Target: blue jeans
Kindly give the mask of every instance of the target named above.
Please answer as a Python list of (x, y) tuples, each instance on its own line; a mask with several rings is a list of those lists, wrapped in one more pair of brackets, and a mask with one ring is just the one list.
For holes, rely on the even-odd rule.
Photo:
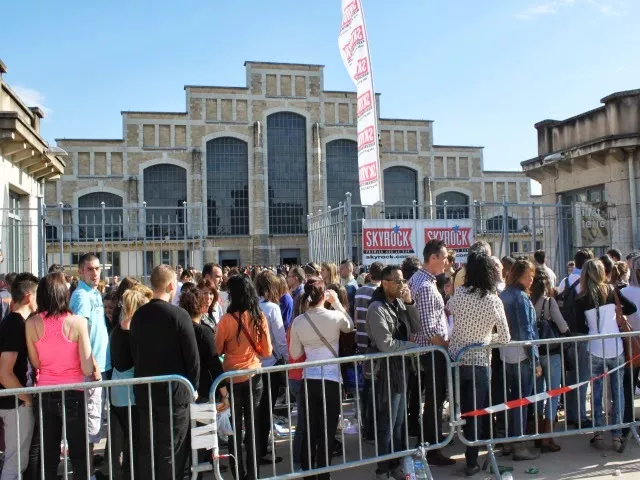
[[(612, 418), (610, 418), (608, 424), (610, 425), (622, 423), (624, 408), (623, 377), (624, 373), (623, 368), (614, 372), (609, 375), (611, 387), (613, 406)], [(605, 426), (604, 420), (603, 409), (607, 409), (608, 405), (603, 405), (603, 391), (604, 379), (600, 379), (593, 382), (593, 407), (595, 426)], [(591, 359), (593, 374), (595, 376), (603, 374), (605, 369), (610, 370), (621, 365), (625, 362), (624, 358), (624, 354), (617, 357), (609, 358), (603, 358), (591, 355)], [(620, 437), (622, 434), (622, 429), (614, 429), (612, 432), (613, 437)]]
[[(585, 381), (590, 378), (589, 354), (586, 348), (586, 342), (579, 342), (577, 345), (577, 363), (576, 360), (576, 349), (575, 344), (571, 344), (571, 346), (568, 350), (568, 354), (571, 362), (577, 367), (567, 372), (565, 377), (567, 385), (573, 385), (579, 382)], [(588, 421), (586, 410), (586, 397), (588, 385), (584, 385), (578, 389), (566, 393), (566, 401), (565, 410), (568, 422), (578, 424), (578, 420), (582, 423)], [(570, 361), (565, 354), (565, 362)]]
[[(403, 392), (399, 393), (391, 393), (391, 400), (389, 406), (388, 393), (385, 388), (380, 390), (384, 390), (379, 393), (378, 424), (378, 451), (381, 456), (391, 453), (406, 450), (406, 437), (404, 429), (406, 398)], [(387, 473), (400, 464), (399, 460), (393, 461), (378, 462), (378, 469), (376, 473)], [(392, 448), (392, 438), (393, 440), (393, 451)]]
[[(519, 363), (506, 363), (507, 398), (508, 402), (532, 395), (533, 390), (534, 374), (534, 368), (530, 360), (525, 360)], [(527, 411), (526, 407), (520, 407), (509, 410), (509, 417), (508, 434), (510, 437), (519, 436), (526, 434), (526, 429)]]
[[(543, 372), (541, 377), (536, 378), (536, 392), (540, 393), (547, 390), (560, 388), (562, 373), (562, 359), (560, 354), (556, 354), (548, 356), (540, 354), (540, 362)], [(555, 420), (559, 399), (560, 397), (556, 396), (546, 401), (546, 405), (544, 409), (544, 418), (553, 423)], [(538, 418), (542, 418), (543, 408), (543, 402), (539, 401), (536, 405), (538, 412)]]
[(301, 390), (303, 387), (303, 380), (294, 380), (288, 379), (290, 391), (295, 395), (297, 410), (297, 422), (293, 444), (293, 460), (294, 468), (298, 469), (301, 464), (302, 447), (306, 432), (305, 425), (305, 408)]
[[(489, 407), (489, 401), (490, 367), (474, 366), (476, 367), (462, 365), (459, 370), (460, 380), (460, 408), (462, 413), (484, 408)], [(486, 424), (481, 417), (468, 417), (464, 426), (464, 435), (467, 440), (471, 441), (485, 438), (485, 433), (484, 428)], [(477, 462), (479, 448), (467, 446), (465, 454), (467, 465), (471, 467), (475, 466)], [(475, 403), (474, 400), (474, 390), (475, 392)]]

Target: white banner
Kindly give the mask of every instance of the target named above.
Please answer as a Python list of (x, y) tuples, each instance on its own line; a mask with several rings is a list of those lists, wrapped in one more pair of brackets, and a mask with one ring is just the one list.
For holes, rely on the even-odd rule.
[(342, 0), (342, 23), (338, 41), (341, 54), (344, 63), (357, 88), (357, 121), (358, 155), (360, 194), (362, 205), (372, 205), (381, 201), (381, 177), (380, 172), (377, 115), (377, 110), (367, 35), (362, 7), (361, 0)]
[(423, 262), (422, 254), (425, 243), (434, 238), (443, 240), (447, 248), (456, 251), (456, 263), (466, 263), (468, 248), (473, 242), (472, 219), (450, 220), (425, 220), (363, 220), (362, 238), (363, 242), (363, 264), (369, 265), (377, 260), (385, 264), (399, 264), (409, 256), (416, 256)]

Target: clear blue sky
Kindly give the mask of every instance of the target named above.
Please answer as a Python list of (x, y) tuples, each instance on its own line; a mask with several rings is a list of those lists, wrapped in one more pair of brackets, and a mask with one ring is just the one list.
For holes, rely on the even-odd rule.
[[(546, 118), (561, 119), (599, 106), (599, 99), (615, 91), (640, 87), (640, 0), (363, 0), (370, 40), (375, 86), (381, 94), (381, 117), (433, 119), (435, 144), (484, 145), (485, 169), (519, 169), (519, 162), (536, 155), (536, 133), (532, 124)], [(121, 138), (121, 110), (185, 111), (184, 84), (245, 85), (244, 60), (313, 63), (325, 65), (325, 88), (332, 90), (354, 89), (339, 56), (337, 36), (340, 20), (340, 0), (271, 0), (219, 1), (114, 0), (109, 2), (29, 0), (4, 4), (0, 56), (10, 69), (5, 79), (33, 103), (38, 101), (49, 111), (43, 126), (44, 138)]]

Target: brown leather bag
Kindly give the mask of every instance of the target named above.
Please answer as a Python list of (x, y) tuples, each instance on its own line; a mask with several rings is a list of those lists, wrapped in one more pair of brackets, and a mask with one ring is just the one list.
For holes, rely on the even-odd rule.
[[(624, 347), (625, 361), (630, 363), (635, 368), (640, 368), (640, 331), (638, 335), (622, 338)], [(620, 332), (630, 332), (634, 330), (629, 323), (627, 318), (623, 313), (622, 308), (617, 291), (613, 289), (616, 305), (616, 318)]]

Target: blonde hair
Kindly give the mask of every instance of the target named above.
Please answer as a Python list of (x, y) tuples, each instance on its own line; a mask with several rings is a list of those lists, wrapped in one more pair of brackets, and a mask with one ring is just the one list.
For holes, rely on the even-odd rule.
[(611, 287), (606, 282), (605, 268), (602, 262), (597, 259), (592, 259), (585, 262), (581, 271), (580, 284), (580, 296), (585, 297), (589, 297), (593, 302), (596, 309), (601, 305), (605, 304)]
[(172, 281), (172, 280), (177, 278), (176, 272), (171, 266), (164, 264), (155, 267), (152, 272), (150, 277), (150, 281), (151, 287), (154, 291), (159, 291), (165, 289)]
[[(326, 269), (329, 273), (329, 279), (324, 283), (329, 284), (340, 284), (340, 278), (337, 272), (337, 267), (335, 263), (325, 262), (321, 264), (321, 270)], [(319, 272), (321, 277), (323, 275)]]
[(121, 319), (127, 319), (131, 318), (137, 309), (148, 302), (153, 298), (153, 294), (152, 290), (142, 284), (136, 284), (125, 292), (123, 295), (122, 302)]

